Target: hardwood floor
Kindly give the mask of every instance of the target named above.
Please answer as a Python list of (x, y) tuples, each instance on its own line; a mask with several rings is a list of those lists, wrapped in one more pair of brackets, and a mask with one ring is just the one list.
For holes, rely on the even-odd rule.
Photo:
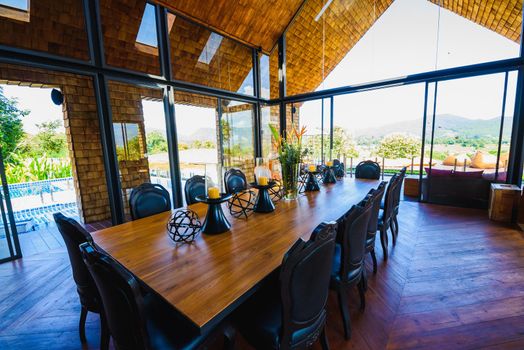
[[(350, 294), (351, 316), (353, 335), (351, 341), (345, 342), (335, 294), (330, 295), (328, 314), (328, 335), (332, 349), (524, 349), (524, 236), (520, 231), (508, 226), (489, 221), (485, 211), (402, 202), (399, 239), (395, 247), (390, 247), (390, 259), (386, 262), (382, 261), (380, 244), (377, 244), (379, 267), (377, 275), (371, 274), (371, 259), (367, 261), (369, 284), (366, 311), (360, 312), (356, 290)], [(82, 349), (78, 336), (78, 318), (80, 309), (65, 250), (61, 247), (45, 253), (29, 256), (15, 262), (0, 265), (0, 349)], [(89, 314), (86, 334), (89, 339), (85, 349), (97, 349), (99, 336), (98, 316)], [(250, 349), (243, 340), (239, 338), (238, 349)]]

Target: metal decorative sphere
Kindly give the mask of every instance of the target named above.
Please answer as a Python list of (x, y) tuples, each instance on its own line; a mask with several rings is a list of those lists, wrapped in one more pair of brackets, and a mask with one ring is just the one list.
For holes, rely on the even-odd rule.
[(179, 243), (189, 243), (193, 242), (198, 234), (202, 230), (202, 225), (197, 214), (193, 210), (189, 209), (183, 209), (175, 212), (171, 217), (167, 225), (168, 234), (173, 241)]
[(246, 218), (253, 213), (255, 201), (256, 201), (256, 195), (254, 191), (250, 190), (245, 190), (234, 194), (228, 201), (228, 208), (231, 215), (236, 218), (239, 218), (243, 216)]
[(283, 189), (282, 185), (280, 181), (275, 181), (274, 186), (273, 186), (268, 190), (270, 197), (273, 202), (277, 202), (282, 199), (283, 195)]

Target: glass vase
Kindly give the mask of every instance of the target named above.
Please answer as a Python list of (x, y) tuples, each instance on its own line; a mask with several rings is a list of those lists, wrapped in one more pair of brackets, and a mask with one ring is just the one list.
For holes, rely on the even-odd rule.
[(295, 200), (298, 196), (299, 181), (300, 169), (300, 163), (291, 163), (289, 164), (281, 164), (282, 170), (282, 175), (283, 197), (286, 200)]

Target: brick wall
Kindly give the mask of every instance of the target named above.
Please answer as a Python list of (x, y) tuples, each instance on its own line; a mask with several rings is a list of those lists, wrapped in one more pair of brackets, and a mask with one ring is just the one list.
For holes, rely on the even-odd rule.
[(38, 69), (4, 64), (0, 64), (0, 84), (11, 84), (32, 86), (33, 88), (44, 87), (52, 87), (60, 89), (64, 95), (63, 114), (69, 152), (73, 172), (74, 184), (80, 216), (85, 223), (109, 219), (110, 213), (107, 188), (106, 184), (103, 157), (100, 139), (99, 124), (92, 80), (86, 77), (70, 74), (46, 71)]

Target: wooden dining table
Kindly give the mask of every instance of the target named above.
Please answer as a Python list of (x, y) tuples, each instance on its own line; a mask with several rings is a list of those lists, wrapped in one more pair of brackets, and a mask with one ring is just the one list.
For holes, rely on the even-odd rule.
[[(297, 200), (280, 200), (273, 213), (254, 213), (246, 219), (233, 219), (224, 203), (222, 208), (232, 226), (230, 231), (216, 235), (199, 234), (192, 244), (176, 243), (168, 236), (166, 226), (173, 212), (166, 212), (97, 231), (92, 234), (95, 244), (110, 255), (131, 272), (144, 284), (171, 305), (203, 332), (219, 323), (255, 291), (263, 280), (279, 267), (286, 252), (300, 238), (307, 240), (314, 228), (322, 222), (335, 221), (355, 204), (365, 197), (368, 191), (379, 184), (379, 180), (361, 180), (346, 178), (334, 184), (320, 186), (320, 191), (300, 194)], [(188, 207), (196, 212), (202, 221), (205, 217), (207, 205), (199, 203)]]

